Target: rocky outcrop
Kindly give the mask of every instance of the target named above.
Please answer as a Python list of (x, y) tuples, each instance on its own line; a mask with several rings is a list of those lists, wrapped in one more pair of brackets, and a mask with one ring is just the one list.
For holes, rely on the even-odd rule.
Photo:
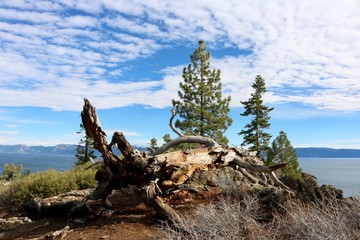
[(341, 189), (336, 188), (331, 185), (325, 185), (319, 186), (317, 179), (315, 176), (306, 173), (302, 173), (302, 179), (296, 179), (289, 176), (285, 176), (281, 178), (281, 181), (285, 183), (290, 189), (294, 191), (296, 198), (302, 201), (307, 202), (335, 202), (339, 200), (343, 199), (343, 193)]

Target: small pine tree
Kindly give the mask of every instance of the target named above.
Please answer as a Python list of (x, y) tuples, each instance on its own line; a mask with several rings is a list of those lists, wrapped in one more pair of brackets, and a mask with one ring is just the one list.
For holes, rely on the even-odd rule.
[(271, 147), (267, 153), (267, 157), (266, 164), (269, 165), (283, 163), (288, 163), (288, 166), (280, 170), (283, 175), (293, 176), (292, 177), (300, 179), (302, 171), (297, 160), (297, 155), (296, 151), (292, 146), (290, 142), (287, 137), (286, 133), (282, 131), (280, 131), (278, 136), (272, 143)]
[(222, 93), (221, 74), (220, 70), (210, 69), (210, 52), (206, 52), (206, 46), (202, 39), (199, 43), (198, 47), (191, 56), (191, 63), (187, 67), (183, 69), (183, 82), (180, 83), (180, 91), (178, 91), (179, 101), (172, 100), (173, 107), (176, 107), (177, 112), (182, 119), (176, 121), (175, 126), (180, 129), (186, 134), (193, 134), (210, 137), (219, 142), (226, 144), (228, 141), (224, 134), (227, 128), (232, 124), (232, 120), (228, 115), (230, 110), (229, 105), (231, 99), (230, 96), (222, 99)]
[(157, 147), (157, 140), (154, 138), (153, 137), (150, 141), (150, 148), (155, 149), (157, 149), (158, 145)]
[(9, 164), (7, 163), (4, 164), (4, 169), (1, 176), (0, 175), (0, 179), (8, 181), (10, 181), (30, 174), (30, 170), (31, 169), (27, 168), (21, 173), (22, 169), (23, 171), (23, 167), (20, 163), (17, 167), (14, 163)]
[(170, 134), (165, 134), (163, 137), (164, 142), (167, 143), (171, 141), (172, 140)]
[(260, 75), (257, 75), (255, 81), (252, 86), (255, 91), (251, 96), (248, 101), (240, 101), (244, 105), (245, 111), (240, 116), (253, 116), (253, 118), (249, 124), (246, 124), (245, 128), (238, 134), (243, 136), (244, 140), (241, 145), (244, 146), (249, 145), (249, 151), (257, 151), (257, 156), (263, 159), (263, 157), (269, 149), (269, 142), (271, 138), (271, 134), (264, 131), (270, 127), (269, 119), (270, 120), (269, 114), (274, 108), (267, 107), (263, 104), (262, 95), (266, 92), (265, 81)]
[[(85, 134), (85, 136), (81, 139), (80, 139), (79, 143), (76, 147), (76, 152), (75, 157), (77, 158), (77, 162), (75, 162), (75, 165), (80, 165), (84, 164), (88, 162), (92, 159), (95, 159), (96, 157), (94, 147), (94, 143), (92, 139), (90, 138)], [(85, 132), (84, 124), (80, 124), (80, 130), (76, 133), (81, 134)]]

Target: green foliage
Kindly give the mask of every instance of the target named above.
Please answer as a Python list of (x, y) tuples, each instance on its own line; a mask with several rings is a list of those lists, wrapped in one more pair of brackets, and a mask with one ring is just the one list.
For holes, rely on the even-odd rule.
[(85, 165), (78, 166), (68, 171), (64, 172), (57, 171), (52, 169), (42, 172), (35, 173), (16, 180), (11, 183), (8, 194), (11, 194), (13, 202), (18, 205), (22, 205), (27, 201), (33, 198), (37, 197), (44, 198), (54, 196), (66, 192), (73, 190), (84, 189), (96, 186), (95, 175), (96, 169), (92, 168), (85, 170), (86, 163)]
[[(94, 147), (94, 143), (92, 139), (90, 138), (85, 134), (85, 136), (81, 139), (80, 139), (79, 143), (76, 148), (76, 152), (75, 157), (78, 159), (76, 163), (75, 161), (75, 165), (80, 165), (84, 164), (88, 162), (92, 159), (95, 159), (96, 157)], [(81, 134), (85, 132), (84, 124), (80, 124), (80, 130), (76, 133)]]
[(270, 120), (269, 112), (271, 112), (274, 108), (267, 107), (263, 104), (262, 95), (266, 92), (265, 81), (260, 75), (257, 75), (255, 81), (252, 86), (255, 91), (251, 95), (250, 99), (248, 101), (244, 101), (240, 102), (244, 105), (245, 111), (240, 116), (251, 116), (253, 117), (250, 123), (246, 124), (245, 128), (238, 134), (243, 136), (244, 140), (242, 146), (249, 145), (249, 151), (257, 151), (257, 156), (263, 158), (269, 148), (269, 142), (272, 136), (264, 130), (270, 127), (269, 119)]
[(172, 140), (170, 134), (165, 134), (163, 137), (164, 142), (167, 143), (171, 141)]
[(272, 143), (271, 147), (268, 152), (267, 157), (266, 164), (269, 165), (283, 163), (288, 163), (288, 166), (282, 169), (281, 170), (281, 174), (291, 176), (295, 178), (301, 179), (301, 173), (302, 171), (297, 160), (297, 154), (295, 148), (293, 148), (290, 142), (287, 137), (286, 133), (282, 131), (280, 131), (279, 135)]
[(157, 144), (157, 140), (154, 138), (153, 137), (150, 141), (150, 148), (155, 149), (158, 147)]
[(173, 99), (172, 103), (182, 120), (177, 120), (175, 126), (181, 129), (186, 134), (193, 134), (210, 137), (219, 142), (226, 144), (228, 141), (224, 134), (227, 128), (232, 124), (232, 120), (228, 115), (230, 110), (229, 105), (231, 99), (230, 96), (222, 99), (222, 93), (221, 74), (220, 70), (210, 69), (210, 52), (206, 52), (206, 44), (201, 40), (198, 47), (191, 56), (191, 63), (187, 67), (183, 69), (183, 82), (180, 83), (180, 91), (178, 91), (179, 101)]
[(1, 176), (0, 177), (1, 180), (5, 180), (8, 181), (16, 179), (29, 174), (30, 172), (30, 170), (29, 169), (25, 169), (22, 174), (21, 172), (23, 168), (23, 167), (20, 163), (17, 167), (15, 164), (11, 163), (12, 164), (5, 163), (4, 168), (4, 169)]
[(74, 181), (76, 185), (76, 189), (84, 189), (91, 188), (96, 186), (95, 174), (98, 169), (99, 169), (101, 165), (96, 166), (98, 167), (93, 167), (89, 169), (85, 169), (92, 164), (88, 163), (87, 164), (76, 166), (72, 169), (68, 171), (68, 174), (73, 176)]

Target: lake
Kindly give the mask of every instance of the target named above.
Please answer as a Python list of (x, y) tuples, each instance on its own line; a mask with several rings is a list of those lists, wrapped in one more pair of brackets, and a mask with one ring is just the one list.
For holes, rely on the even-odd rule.
[(329, 184), (334, 186), (334, 187), (342, 189), (345, 197), (348, 197), (352, 195), (360, 196), (360, 158), (299, 158), (298, 160), (301, 167), (303, 171), (313, 175), (317, 177), (319, 185), (325, 184)]
[(32, 173), (40, 171), (44, 171), (50, 168), (52, 168), (60, 171), (64, 171), (69, 169), (73, 167), (76, 160), (75, 155), (71, 154), (31, 154), (10, 154), (0, 153), (0, 174), (3, 171), (5, 163), (13, 163), (16, 165), (22, 164), (23, 169), (29, 168)]
[[(320, 185), (325, 184), (330, 184), (338, 188), (342, 189), (346, 197), (353, 195), (360, 195), (360, 158), (299, 158), (298, 160), (301, 168), (306, 172), (315, 176), (316, 176)], [(28, 168), (33, 172), (42, 171), (52, 168), (57, 170), (64, 171), (73, 167), (76, 160), (75, 155), (55, 154), (0, 154), (0, 173), (2, 173), (5, 163), (23, 164), (23, 169)]]

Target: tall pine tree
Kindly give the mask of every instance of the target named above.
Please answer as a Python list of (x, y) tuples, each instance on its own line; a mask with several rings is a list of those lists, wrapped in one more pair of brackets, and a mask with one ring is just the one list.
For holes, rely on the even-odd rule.
[[(80, 139), (79, 143), (76, 147), (76, 152), (75, 156), (77, 159), (78, 160), (74, 163), (77, 165), (81, 165), (86, 163), (96, 158), (94, 146), (94, 141), (85, 134), (85, 136), (81, 139)], [(80, 124), (80, 130), (76, 133), (80, 134), (86, 131), (83, 124)]]
[(274, 108), (267, 107), (263, 104), (262, 95), (266, 92), (265, 81), (260, 75), (257, 75), (255, 81), (252, 86), (255, 91), (251, 95), (250, 99), (247, 101), (240, 101), (244, 105), (245, 111), (240, 116), (251, 116), (253, 117), (250, 123), (246, 124), (245, 128), (238, 134), (243, 136), (244, 140), (241, 146), (249, 146), (249, 151), (257, 151), (257, 156), (263, 158), (269, 148), (269, 142), (272, 135), (264, 131), (271, 126), (269, 122), (270, 118), (269, 114)]
[(283, 163), (288, 163), (288, 166), (280, 170), (283, 175), (287, 175), (300, 179), (301, 177), (301, 173), (302, 171), (297, 160), (297, 155), (296, 151), (292, 146), (290, 142), (287, 137), (286, 133), (284, 131), (280, 131), (279, 136), (273, 141), (270, 149), (267, 154), (267, 159), (266, 164), (269, 165)]
[(219, 142), (226, 144), (228, 141), (224, 134), (227, 128), (232, 124), (232, 120), (228, 115), (230, 110), (229, 105), (231, 100), (230, 96), (222, 99), (222, 93), (221, 74), (220, 70), (210, 69), (210, 52), (206, 52), (206, 44), (200, 39), (198, 47), (191, 56), (191, 63), (187, 67), (183, 69), (183, 82), (180, 83), (180, 91), (178, 91), (179, 100), (173, 100), (172, 102), (182, 120), (177, 120), (175, 126), (181, 129), (186, 134), (193, 134), (210, 137)]

